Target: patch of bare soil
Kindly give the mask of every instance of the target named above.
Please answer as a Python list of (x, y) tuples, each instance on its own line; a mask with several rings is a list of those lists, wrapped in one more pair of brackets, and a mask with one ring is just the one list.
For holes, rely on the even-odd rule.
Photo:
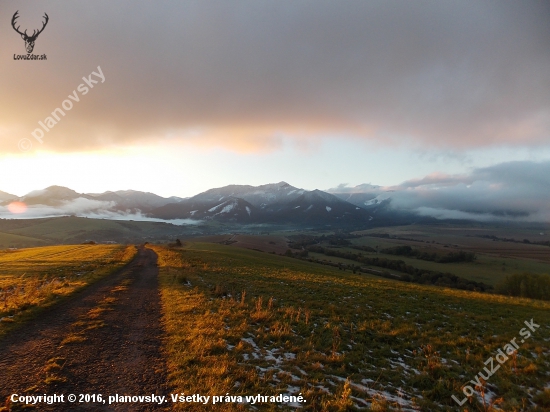
[[(160, 405), (151, 402), (137, 403), (118, 403), (108, 404), (108, 395), (163, 395), (169, 398), (169, 389), (166, 384), (166, 366), (161, 351), (162, 328), (161, 323), (161, 309), (158, 281), (157, 255), (151, 250), (140, 247), (135, 259), (125, 268), (89, 287), (68, 301), (58, 305), (3, 339), (0, 343), (0, 400), (6, 400), (5, 410), (20, 410), (22, 405), (8, 402), (9, 397), (15, 393), (22, 395), (63, 394), (65, 402), (49, 405), (42, 403), (36, 405), (35, 410), (46, 411), (71, 411), (82, 410), (105, 411), (144, 411), (168, 409), (171, 402)], [(83, 403), (67, 401), (67, 394), (102, 394), (106, 402)]]

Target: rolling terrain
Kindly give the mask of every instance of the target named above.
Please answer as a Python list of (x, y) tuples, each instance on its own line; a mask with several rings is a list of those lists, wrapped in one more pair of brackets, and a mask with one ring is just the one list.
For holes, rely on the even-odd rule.
[(60, 244), (73, 244), (93, 241), (99, 243), (109, 242), (124, 243), (137, 243), (174, 237), (190, 235), (201, 231), (194, 225), (181, 226), (163, 222), (132, 221), (124, 220), (96, 219), (72, 216), (30, 219), (31, 220), (16, 219), (12, 220), (0, 219), (0, 248), (13, 248)]
[[(307, 401), (302, 406), (304, 410), (442, 410), (488, 410), (497, 405), (504, 410), (546, 410), (550, 393), (543, 383), (550, 370), (548, 345), (550, 330), (547, 320), (548, 303), (536, 301), (402, 283), (315, 265), (294, 259), (220, 245), (191, 243), (180, 249), (152, 247), (159, 255), (162, 300), (165, 310), (168, 362), (172, 385), (210, 394), (303, 394)], [(463, 399), (462, 388), (484, 368), (484, 361), (517, 335), (531, 318), (541, 325), (520, 347), (514, 359), (503, 365), (487, 382), (481, 383), (475, 394), (463, 408), (459, 408), (451, 396)], [(192, 410), (240, 410), (236, 405), (226, 404), (218, 407), (195, 406)], [(257, 405), (262, 411), (275, 409), (267, 405)], [(281, 405), (284, 411), (294, 409), (289, 405)]]
[[(379, 277), (380, 267), (372, 264), (367, 271), (357, 270), (358, 261), (337, 257), (341, 252), (370, 259), (398, 260), (409, 266), (426, 271), (443, 271), (494, 287), (511, 273), (528, 272), (548, 276), (548, 235), (539, 228), (439, 225), (407, 225), (348, 232), (337, 230), (310, 231), (282, 230), (265, 233), (190, 234), (174, 242), (177, 231), (156, 245), (153, 241), (141, 246), (82, 244), (5, 250), (0, 253), (0, 286), (3, 305), (0, 324), (0, 393), (6, 400), (14, 391), (23, 394), (86, 392), (127, 395), (146, 393), (167, 397), (163, 404), (93, 403), (92, 410), (221, 410), (293, 410), (332, 411), (351, 410), (421, 411), (544, 411), (550, 407), (550, 390), (545, 383), (550, 372), (548, 301), (502, 296), (489, 289), (486, 293)], [(159, 236), (181, 227), (157, 222), (125, 222), (68, 217), (44, 219), (3, 221), (5, 233), (46, 242), (108, 230), (128, 236)], [(243, 401), (208, 404), (171, 402), (170, 393), (242, 397)], [(514, 338), (519, 345), (491, 376), (483, 372), (487, 359), (494, 356)], [(300, 402), (247, 401), (246, 396), (302, 396)], [(39, 410), (73, 410), (71, 405), (40, 406)], [(525, 338), (525, 324), (537, 324)], [(3, 411), (19, 408), (6, 401)], [(462, 390), (467, 385), (473, 391), (467, 398)], [(397, 277), (407, 273), (390, 270)]]

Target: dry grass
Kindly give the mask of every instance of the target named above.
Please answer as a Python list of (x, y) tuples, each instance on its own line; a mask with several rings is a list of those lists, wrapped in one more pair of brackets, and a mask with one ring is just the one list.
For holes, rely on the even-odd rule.
[(69, 295), (104, 276), (110, 274), (130, 261), (136, 254), (135, 246), (107, 245), (72, 245), (25, 249), (14, 251), (0, 251), (0, 336), (19, 322), (34, 314), (39, 309), (54, 303), (58, 300)]
[(71, 333), (64, 338), (61, 343), (62, 346), (67, 344), (74, 343), (78, 343), (86, 341), (86, 338), (80, 333)]

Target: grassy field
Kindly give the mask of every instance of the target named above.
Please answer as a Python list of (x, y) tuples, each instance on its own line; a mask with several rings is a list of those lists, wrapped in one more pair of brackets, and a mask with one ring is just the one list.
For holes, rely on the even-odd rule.
[[(497, 405), (504, 411), (541, 411), (550, 409), (550, 344), (549, 303), (376, 279), (285, 257), (217, 244), (191, 243), (180, 249), (151, 246), (159, 255), (160, 279), (170, 383), (177, 393), (211, 395), (302, 395), (307, 402), (298, 404), (257, 403), (253, 405), (222, 403), (216, 405), (178, 404), (184, 410), (291, 410), (300, 405), (304, 410), (335, 411), (357, 410), (488, 411)], [(519, 347), (486, 382), (479, 380), (473, 396), (460, 408), (452, 398), (464, 399), (462, 388), (484, 371), (485, 361), (514, 338), (518, 338)], [(540, 326), (529, 339), (519, 344), (520, 332), (531, 319)]]
[[(440, 263), (422, 260), (410, 257), (376, 253), (362, 252), (363, 256), (372, 258), (377, 257), (381, 257), (394, 260), (400, 260), (416, 268), (442, 272), (451, 274), (468, 279), (485, 283), (493, 286), (500, 282), (508, 275), (526, 272), (540, 274), (546, 274), (550, 273), (550, 268), (549, 264), (537, 261), (513, 258), (497, 257), (479, 254), (474, 262)], [(330, 261), (354, 265), (359, 263), (347, 259), (310, 252), (308, 256), (318, 259), (325, 259)], [(358, 251), (350, 248), (341, 247), (338, 250), (345, 252), (358, 253)], [(392, 273), (400, 273), (399, 271), (391, 270)], [(381, 269), (374, 266), (371, 267), (374, 269)]]
[(179, 226), (160, 222), (136, 221), (122, 221), (103, 219), (97, 219), (69, 216), (37, 219), (0, 219), (0, 248), (15, 247), (19, 248), (60, 244), (75, 244), (82, 243), (87, 240), (93, 240), (99, 243), (107, 241), (115, 241), (119, 243), (141, 243), (145, 241), (164, 239), (172, 237), (182, 237), (197, 230), (194, 225)]
[[(462, 249), (495, 257), (512, 258), (522, 260), (534, 260), (550, 264), (550, 255), (548, 247), (531, 243), (523, 243), (524, 239), (533, 242), (550, 241), (550, 232), (547, 227), (527, 229), (520, 229), (516, 227), (478, 227), (435, 225), (431, 226), (425, 225), (409, 225), (405, 226), (387, 227), (355, 232), (357, 234), (368, 235), (356, 241), (371, 246), (379, 244), (383, 247), (387, 247), (406, 244), (415, 247), (427, 247), (450, 251), (454, 249)], [(495, 236), (499, 238), (514, 238), (516, 242), (495, 241), (482, 236)], [(369, 235), (384, 233), (393, 237), (393, 239), (373, 237)]]
[(70, 295), (79, 289), (123, 266), (131, 260), (136, 252), (135, 246), (111, 245), (69, 245), (67, 246), (51, 246), (47, 247), (0, 251), (0, 337), (10, 329), (34, 314), (40, 309), (54, 303), (60, 298)]
[(2, 232), (0, 232), (0, 247), (6, 248), (13, 245), (17, 245), (20, 247), (31, 247), (41, 245), (46, 245), (49, 243), (42, 239), (14, 234)]
[[(192, 240), (199, 242), (217, 243), (282, 255), (290, 248), (295, 255), (304, 249), (300, 244), (306, 236), (317, 239), (303, 247), (318, 246), (340, 252), (360, 254), (367, 258), (383, 258), (402, 262), (419, 270), (446, 273), (494, 287), (506, 279), (506, 277), (517, 273), (550, 274), (550, 250), (548, 246), (532, 243), (495, 241), (484, 236), (496, 236), (500, 238), (528, 239), (532, 242), (548, 241), (547, 229), (542, 227), (543, 233), (531, 228), (522, 230), (498, 227), (486, 227), (409, 225), (405, 226), (379, 228), (356, 232), (351, 235), (336, 231), (315, 232), (311, 231), (282, 231), (265, 234), (231, 234), (196, 237)], [(407, 245), (420, 253), (428, 253), (443, 256), (450, 253), (469, 252), (475, 254), (475, 260), (466, 262), (443, 262), (423, 260), (415, 257), (384, 253), (384, 249)], [(310, 249), (308, 258), (325, 260), (352, 266), (359, 265), (375, 270), (386, 270), (372, 265), (334, 256), (327, 256)], [(330, 243), (331, 238), (337, 236), (347, 240), (351, 244), (335, 246)], [(352, 247), (371, 247), (373, 251), (359, 250)], [(396, 269), (391, 269), (392, 274), (403, 275)]]
[(288, 241), (285, 236), (275, 235), (248, 235), (236, 234), (234, 235), (224, 235), (202, 236), (192, 239), (197, 242), (203, 242), (225, 244), (243, 248), (271, 253), (284, 254), (288, 248)]

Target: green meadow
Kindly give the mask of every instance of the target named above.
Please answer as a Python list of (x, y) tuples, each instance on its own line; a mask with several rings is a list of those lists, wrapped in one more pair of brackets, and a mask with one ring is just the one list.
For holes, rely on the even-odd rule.
[[(348, 410), (440, 410), (444, 411), (469, 410), (544, 411), (550, 407), (550, 390), (548, 386), (550, 346), (549, 302), (545, 302), (386, 280), (286, 257), (228, 246), (203, 243), (187, 243), (181, 249), (150, 245), (159, 255), (160, 279), (170, 383), (179, 392), (207, 395), (301, 395), (307, 400), (299, 405), (305, 410), (343, 411)], [(485, 366), (484, 362), (516, 337), (531, 318), (539, 326), (487, 381), (477, 378), (478, 386), (470, 383)], [(263, 410), (292, 410), (298, 405), (266, 403), (246, 406), (228, 403), (212, 406), (186, 405), (184, 410), (238, 410), (259, 408)], [(464, 385), (475, 386), (474, 392), (460, 408), (451, 396), (462, 401)]]

